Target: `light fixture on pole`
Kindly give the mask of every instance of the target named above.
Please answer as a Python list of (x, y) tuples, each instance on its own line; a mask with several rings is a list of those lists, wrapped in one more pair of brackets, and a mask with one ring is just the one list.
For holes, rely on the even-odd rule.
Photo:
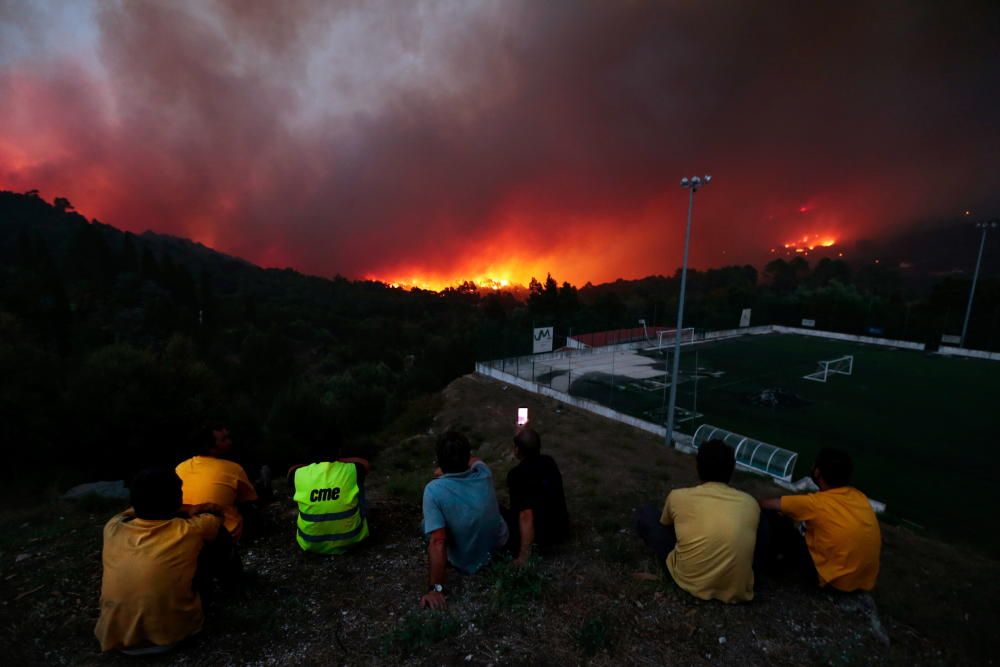
[(689, 190), (689, 201), (681, 275), (678, 309), (676, 325), (669, 398), (667, 409), (666, 440), (668, 446), (672, 444), (678, 381), (680, 348), (684, 308), (688, 259), (692, 220), (694, 194), (700, 188), (708, 184), (711, 180), (711, 176), (707, 175), (703, 178), (696, 176), (689, 178), (682, 178), (680, 184), (682, 188)]
[(996, 221), (976, 223), (976, 227), (982, 229), (982, 236), (972, 283), (971, 287), (960, 339), (960, 347), (965, 348), (967, 331), (971, 315), (974, 297), (980, 269), (985, 243), (987, 231), (990, 229), (995, 229), (1000, 226), (1000, 222)]

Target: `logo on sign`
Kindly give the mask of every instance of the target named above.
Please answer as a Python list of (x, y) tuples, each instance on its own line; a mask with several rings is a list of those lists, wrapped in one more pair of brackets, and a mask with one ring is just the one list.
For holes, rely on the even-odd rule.
[(545, 327), (541, 328), (535, 328), (533, 332), (533, 353), (548, 352), (552, 351), (553, 347), (553, 327)]

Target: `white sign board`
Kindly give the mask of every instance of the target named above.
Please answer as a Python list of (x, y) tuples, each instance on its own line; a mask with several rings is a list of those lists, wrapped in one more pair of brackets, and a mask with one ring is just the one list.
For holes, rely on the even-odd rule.
[(814, 328), (816, 323), (814, 319), (802, 319), (801, 324), (803, 327)]
[(533, 332), (533, 353), (551, 352), (553, 348), (553, 327), (544, 327), (542, 328), (535, 328)]
[(739, 326), (742, 328), (749, 327), (750, 323), (751, 315), (751, 308), (747, 308), (742, 310)]
[(945, 344), (961, 344), (961, 336), (955, 335), (942, 335), (941, 342)]

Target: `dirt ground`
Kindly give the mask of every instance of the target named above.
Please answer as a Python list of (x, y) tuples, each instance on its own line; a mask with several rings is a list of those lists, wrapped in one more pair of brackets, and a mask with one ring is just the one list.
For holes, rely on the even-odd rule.
[[(243, 549), (248, 578), (239, 593), (219, 593), (208, 602), (206, 628), (199, 638), (169, 656), (139, 660), (100, 654), (92, 633), (99, 607), (101, 528), (116, 507), (91, 503), (73, 506), (58, 501), (27, 510), (5, 511), (0, 519), (0, 641), (5, 664), (348, 665), (565, 665), (569, 664), (702, 665), (943, 665), (992, 664), (998, 649), (996, 600), (999, 563), (893, 526), (883, 525), (882, 573), (873, 597), (877, 612), (860, 597), (806, 591), (789, 579), (758, 578), (754, 602), (736, 606), (696, 600), (675, 586), (630, 531), (630, 514), (642, 501), (661, 503), (669, 489), (696, 483), (693, 458), (667, 449), (652, 435), (480, 377), (467, 376), (452, 383), (437, 400), (420, 404), (436, 414), (415, 433), (396, 430), (383, 434), (369, 480), (371, 541), (357, 552), (333, 559), (303, 555), (293, 541), (295, 506), (279, 487), (277, 500), (266, 509), (262, 535)], [(418, 610), (417, 601), (426, 588), (426, 555), (420, 529), (420, 494), (433, 466), (433, 439), (444, 428), (462, 429), (494, 471), (500, 500), (505, 503), (504, 479), (511, 466), (510, 441), (517, 406), (528, 406), (546, 451), (561, 465), (575, 534), (569, 544), (522, 571), (501, 562), (470, 578), (449, 573), (449, 610), (443, 613)], [(757, 496), (778, 491), (762, 478), (739, 474), (733, 484)]]

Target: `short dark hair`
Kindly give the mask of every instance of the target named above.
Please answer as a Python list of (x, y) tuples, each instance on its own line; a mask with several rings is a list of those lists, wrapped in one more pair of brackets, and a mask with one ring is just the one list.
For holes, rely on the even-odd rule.
[(526, 458), (540, 453), (541, 445), (541, 440), (539, 434), (534, 430), (530, 428), (525, 428), (516, 434), (513, 439), (514, 444)]
[(215, 432), (221, 431), (228, 428), (223, 422), (219, 421), (205, 422), (193, 432), (191, 440), (191, 449), (194, 454), (199, 455), (208, 455), (216, 446)]
[(130, 486), (130, 500), (136, 516), (142, 519), (165, 519), (174, 517), (183, 503), (182, 486), (182, 481), (175, 471), (167, 468), (146, 468), (135, 475)]
[(447, 431), (438, 438), (436, 445), (436, 454), (438, 465), (445, 474), (461, 472), (468, 468), (471, 449), (468, 439), (462, 434), (456, 431)]
[(696, 464), (699, 477), (702, 482), (717, 482), (728, 483), (731, 479), (735, 465), (735, 451), (718, 438), (704, 443), (699, 447), (696, 457)]
[(325, 461), (334, 461), (341, 456), (343, 445), (343, 440), (335, 421), (326, 418), (313, 421), (308, 431), (301, 436), (309, 459), (314, 462)]
[(820, 450), (816, 459), (815, 466), (819, 471), (824, 481), (831, 487), (841, 487), (849, 484), (853, 470), (853, 463), (849, 454), (844, 450), (826, 447)]

